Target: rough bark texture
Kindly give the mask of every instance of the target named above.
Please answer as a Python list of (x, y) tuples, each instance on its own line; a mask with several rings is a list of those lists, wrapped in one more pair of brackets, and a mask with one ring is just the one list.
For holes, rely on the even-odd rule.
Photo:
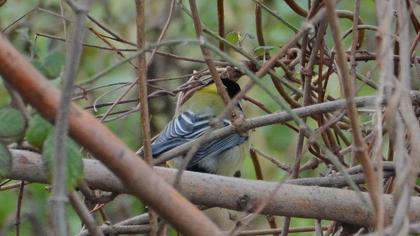
[[(180, 183), (182, 193), (194, 203), (211, 207), (215, 206), (242, 211), (250, 210), (269, 197), (273, 197), (262, 212), (264, 214), (324, 219), (366, 226), (373, 226), (375, 219), (354, 191), (313, 186), (300, 186), (288, 184), (283, 184), (278, 192), (272, 194), (278, 182), (258, 181), (204, 174), (186, 171)], [(44, 172), (40, 155), (32, 152), (12, 150), (13, 160), (10, 173), (4, 177), (35, 182), (48, 183), (47, 177)], [(84, 160), (86, 182), (93, 188), (120, 193), (131, 193), (120, 180), (98, 161), (92, 160)], [(386, 216), (385, 221), (390, 223), (395, 209), (391, 195), (386, 194), (382, 196)], [(411, 197), (410, 220), (415, 221), (420, 220), (420, 197)], [(176, 170), (159, 167), (155, 167), (155, 172), (170, 184), (176, 177)], [(364, 198), (368, 199), (368, 194), (363, 193)]]

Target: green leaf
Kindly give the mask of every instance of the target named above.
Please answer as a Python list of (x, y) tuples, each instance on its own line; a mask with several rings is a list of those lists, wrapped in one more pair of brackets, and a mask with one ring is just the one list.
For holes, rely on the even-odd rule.
[(65, 57), (63, 53), (55, 51), (47, 56), (45, 59), (45, 64), (44, 64), (47, 69), (47, 73), (48, 72), (46, 76), (49, 78), (55, 78), (59, 77), (64, 66), (65, 61)]
[(68, 182), (67, 187), (72, 188), (76, 186), (80, 180), (82, 180), (84, 175), (83, 168), (83, 155), (82, 155), (80, 146), (74, 141), (68, 137), (68, 141), (66, 142), (68, 150)]
[(9, 151), (4, 143), (0, 142), (0, 177), (2, 176), (6, 176), (11, 166), (11, 159), (12, 157)]
[(45, 141), (48, 135), (52, 129), (52, 125), (38, 114), (31, 118), (26, 134), (26, 140), (32, 145), (40, 149), (42, 149), (44, 141)]
[(63, 53), (56, 51), (54, 51), (46, 56), (37, 58), (37, 59), (32, 60), (32, 64), (45, 76), (50, 79), (54, 79), (60, 76), (62, 70), (64, 66), (65, 61), (65, 57)]
[(25, 130), (26, 124), (25, 120), (21, 112), (15, 109), (7, 107), (0, 109), (0, 140), (6, 142), (12, 142), (17, 140), (23, 136)]
[[(77, 185), (79, 181), (83, 179), (83, 157), (79, 147), (76, 142), (69, 138), (68, 137), (65, 143), (67, 152), (67, 171), (66, 186), (69, 191)], [(52, 129), (43, 145), (43, 159), (48, 173), (51, 178), (52, 174), (52, 170), (55, 162), (54, 157), (54, 144), (55, 142), (53, 129)]]
[(265, 53), (270, 51), (274, 49), (274, 47), (272, 46), (259, 46), (255, 48), (254, 51), (255, 55), (259, 56), (263, 56)]
[(241, 40), (241, 33), (237, 31), (231, 31), (233, 32), (229, 32), (225, 37), (225, 39), (229, 42), (233, 44), (238, 44)]
[(32, 65), (40, 72), (44, 75), (48, 74), (47, 68), (45, 67), (44, 62), (39, 59), (36, 59), (32, 60)]

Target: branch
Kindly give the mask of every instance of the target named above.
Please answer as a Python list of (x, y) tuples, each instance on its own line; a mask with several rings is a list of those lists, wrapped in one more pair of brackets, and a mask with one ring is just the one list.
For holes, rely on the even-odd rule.
[(95, 236), (102, 236), (104, 235), (102, 231), (100, 230), (95, 221), (95, 220), (86, 207), (84, 202), (80, 199), (76, 192), (73, 192), (69, 193), (69, 198), (72, 205), (74, 209), (79, 216), (81, 220), (86, 226), (90, 235)]
[(337, 14), (335, 10), (335, 0), (324, 0), (325, 7), (327, 8), (327, 17), (330, 24), (335, 45), (337, 65), (340, 79), (342, 84), (342, 92), (347, 101), (346, 107), (350, 121), (351, 128), (353, 135), (354, 154), (353, 157), (357, 159), (361, 163), (368, 178), (367, 184), (370, 190), (370, 196), (373, 202), (373, 206), (377, 217), (381, 216), (382, 205), (379, 200), (380, 192), (378, 179), (374, 171), (373, 167), (370, 163), (366, 145), (363, 140), (360, 122), (354, 98), (355, 94), (355, 86), (354, 78), (349, 76), (349, 70), (346, 63), (346, 57), (340, 37), (340, 32), (338, 22)]
[[(217, 235), (221, 233), (214, 224), (159, 176), (140, 158), (115, 135), (90, 114), (74, 104), (70, 107), (69, 122), (69, 128), (70, 136), (85, 148), (95, 157), (103, 163), (120, 178), (127, 188), (137, 197), (152, 208), (181, 232), (186, 235)], [(60, 91), (51, 84), (2, 37), (0, 37), (0, 74), (29, 103), (51, 122), (56, 115), (59, 105)]]
[[(213, 62), (210, 55), (209, 49), (205, 47), (201, 44), (200, 46), (204, 60), (205, 60), (211, 74), (213, 80), (217, 88), (217, 91), (223, 100), (225, 104), (228, 104), (230, 100), (229, 96), (224, 88), (224, 86)], [(197, 37), (203, 45), (205, 41), (206, 40), (203, 34), (203, 30), (201, 24), (200, 18), (198, 12), (197, 6), (195, 0), (189, 0), (192, 16), (195, 29), (197, 36)]]
[[(354, 191), (314, 186), (298, 186), (284, 183), (267, 204), (266, 208), (260, 213), (264, 214), (332, 220), (353, 224), (368, 226), (373, 226), (375, 222), (372, 214), (360, 200), (359, 196)], [(180, 182), (183, 194), (195, 204), (213, 207), (221, 207), (241, 211), (250, 211), (271, 196), (278, 183), (276, 182), (259, 181), (205, 174), (195, 172), (185, 171), (184, 175)], [(42, 160), (39, 154), (27, 151), (11, 150), (13, 157), (10, 172), (4, 177), (8, 178), (33, 182), (48, 183), (47, 177), (44, 171)], [(97, 160), (84, 160), (84, 168), (86, 182), (93, 189), (123, 193), (130, 193), (130, 190), (123, 185), (118, 178)], [(385, 215), (385, 222), (391, 222), (395, 207), (391, 195), (385, 194), (380, 198), (384, 205)], [(411, 197), (410, 221), (420, 221), (420, 197)], [(167, 183), (172, 183), (176, 176), (177, 170), (159, 167), (153, 168)], [(165, 196), (161, 195), (160, 200)]]
[[(278, 124), (293, 120), (292, 115), (288, 112), (285, 111), (261, 116), (244, 120), (239, 129), (242, 130), (248, 130), (269, 125)], [(339, 100), (321, 103), (304, 107), (293, 109), (292, 112), (301, 118), (304, 117), (340, 110), (346, 107), (346, 100)], [(195, 144), (196, 140), (193, 140), (162, 154), (156, 159), (154, 160), (156, 164), (162, 163), (174, 157), (185, 153)], [(385, 101), (383, 97), (373, 96), (368, 96), (364, 97), (358, 97), (354, 98), (355, 104), (358, 107), (367, 107), (376, 105), (377, 100), (381, 101), (381, 104), (385, 105)], [(228, 135), (237, 132), (238, 129), (232, 125), (213, 131), (203, 142), (208, 142)], [(415, 91), (411, 91), (410, 96), (413, 102), (420, 103), (420, 92)]]
[(67, 166), (68, 160), (65, 143), (68, 134), (69, 118), (74, 83), (77, 73), (83, 48), (82, 44), (85, 32), (84, 24), (87, 16), (90, 5), (90, 1), (86, 1), (82, 4), (77, 4), (70, 0), (66, 1), (70, 5), (76, 16), (76, 19), (72, 35), (72, 39), (70, 43), (69, 52), (67, 56), (64, 77), (64, 82), (60, 99), (59, 108), (55, 116), (54, 149), (53, 182), (52, 180), (52, 194), (50, 198), (51, 206), (51, 218), (54, 234), (63, 236), (68, 235), (66, 211), (66, 204), (68, 200), (66, 188), (67, 170)]
[[(225, 34), (224, 19), (224, 0), (217, 0), (218, 19), (218, 28), (219, 36), (223, 38), (224, 38)], [(222, 51), (224, 51), (224, 43), (223, 41), (219, 41), (219, 49)]]
[[(140, 109), (140, 117), (141, 137), (143, 142), (143, 146), (144, 150), (143, 157), (149, 165), (153, 165), (152, 160), (153, 159), (152, 155), (150, 117), (148, 98), (147, 76), (147, 72), (146, 55), (142, 54), (138, 56), (137, 72), (137, 76), (138, 92)], [(136, 8), (137, 39), (137, 46), (139, 50), (144, 49), (146, 41), (145, 26), (145, 0), (135, 0)], [(148, 236), (157, 236), (157, 216), (155, 211), (151, 207), (149, 211), (151, 230)]]

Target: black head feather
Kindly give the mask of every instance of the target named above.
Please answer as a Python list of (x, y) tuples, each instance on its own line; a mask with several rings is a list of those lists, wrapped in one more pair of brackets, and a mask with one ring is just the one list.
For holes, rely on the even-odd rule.
[(234, 81), (227, 79), (222, 79), (222, 81), (225, 86), (229, 96), (232, 98), (241, 91), (241, 89), (239, 85)]

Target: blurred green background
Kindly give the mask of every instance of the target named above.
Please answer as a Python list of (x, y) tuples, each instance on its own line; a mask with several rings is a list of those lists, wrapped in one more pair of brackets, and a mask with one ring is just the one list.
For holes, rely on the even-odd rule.
[[(66, 44), (62, 41), (42, 36), (47, 35), (63, 38), (68, 36), (72, 27), (67, 21), (65, 30), (60, 16), (60, 0), (8, 0), (0, 9), (0, 29), (19, 51), (23, 54), (53, 82), (59, 86), (65, 60)], [(134, 1), (105, 1), (94, 1), (90, 15), (129, 42), (136, 42), (135, 7)], [(286, 164), (292, 164), (295, 155), (297, 134), (285, 125), (273, 125), (251, 131), (251, 145)], [(48, 201), (49, 193), (45, 185), (31, 184), (25, 187), (22, 210), (21, 235), (31, 235), (46, 229), (48, 224)], [(225, 14), (226, 32), (239, 32), (243, 35), (247, 35), (241, 45), (244, 50), (253, 54), (257, 45), (254, 16), (255, 2), (248, 0), (235, 1), (225, 0)], [(78, 82), (88, 79), (114, 64), (121, 59), (115, 52), (86, 47), (85, 46), (77, 79)], [(148, 73), (149, 79), (174, 77), (191, 73), (195, 70), (203, 69), (205, 65), (190, 62), (180, 61), (156, 55)], [(148, 42), (155, 42), (165, 22), (169, 10), (170, 0), (150, 1), (146, 2), (146, 26)], [(106, 123), (118, 136), (134, 150), (139, 148), (141, 141), (140, 137), (139, 116), (138, 112), (127, 117)], [(110, 222), (116, 222), (144, 211), (143, 205), (131, 196), (123, 195), (118, 197), (104, 208)], [(263, 10), (263, 30), (267, 45), (275, 47), (274, 52), (294, 35), (293, 31)], [(15, 228), (13, 224), (15, 219), (18, 189), (0, 192), (0, 226), (7, 235), (15, 235)], [(151, 99), (153, 134), (159, 132), (172, 116), (176, 99), (168, 96)], [(194, 38), (195, 34), (191, 18), (177, 6), (172, 21), (164, 39)], [(112, 83), (126, 83), (136, 80), (135, 70), (127, 63), (93, 83), (82, 88), (87, 89)], [(93, 102), (102, 103), (111, 102), (118, 98), (124, 89), (116, 89), (120, 84), (106, 87), (89, 92), (87, 96), (76, 101), (83, 107), (90, 106)], [(216, 1), (198, 0), (200, 17), (206, 27), (217, 32), (217, 16)], [(295, 13), (282, 1), (264, 1), (268, 6), (295, 27), (300, 28), (305, 19)], [(201, 52), (197, 45), (179, 45), (164, 48), (160, 50), (188, 57), (201, 58)], [(260, 158), (265, 180), (278, 181), (287, 176), (286, 172), (276, 167), (266, 160)], [(263, 103), (272, 111), (280, 111), (279, 106), (265, 93), (256, 86), (248, 95)], [(361, 16), (366, 24), (375, 24), (375, 4), (373, 0), (362, 0)], [(81, 223), (70, 206), (68, 211), (72, 235), (80, 230)], [(255, 179), (255, 172), (250, 158), (247, 158), (241, 174), (243, 178)], [(366, 35), (364, 49), (375, 52), (375, 33), (367, 31)], [(8, 106), (10, 98), (0, 79), (0, 107)], [(252, 117), (265, 114), (250, 103), (244, 103), (247, 116)], [(84, 43), (94, 45), (107, 46), (89, 30)], [(365, 63), (358, 71), (375, 77), (376, 72), (374, 63)], [(340, 97), (339, 84), (337, 80), (329, 83), (328, 93), (335, 97)], [(314, 225), (314, 220), (293, 218), (292, 227)], [(173, 80), (157, 84), (164, 88), (174, 88), (186, 80)], [(301, 174), (305, 177), (317, 176), (325, 170), (324, 165), (314, 171), (306, 171)], [(341, 1), (338, 8), (352, 10), (354, 1)], [(122, 111), (136, 107), (134, 102), (123, 105), (118, 105), (115, 111)], [(271, 89), (273, 93), (277, 94), (269, 78), (264, 78), (263, 83)], [(360, 91), (360, 95), (369, 95), (375, 92), (365, 86)], [(351, 21), (341, 20), (342, 31), (351, 27)], [(228, 49), (229, 54), (238, 61), (245, 58)], [(135, 88), (124, 99), (133, 99), (138, 96)], [(65, 18), (74, 19), (72, 12), (65, 6)], [(99, 32), (104, 32), (91, 22), (87, 20), (87, 27), (92, 27)], [(352, 37), (348, 36), (344, 41), (346, 48), (350, 48)], [(125, 44), (114, 42), (117, 48), (134, 48)], [(303, 162), (311, 158), (311, 153), (305, 152)], [(95, 114), (103, 114), (107, 108), (99, 108)], [(249, 79), (244, 77), (239, 80), (243, 86)], [(328, 48), (332, 48), (331, 37), (327, 37)], [(308, 1), (296, 1), (306, 8)], [(278, 217), (277, 225), (281, 225), (282, 218)], [(77, 87), (75, 93), (81, 93), (81, 87)], [(284, 72), (276, 70), (280, 76)], [(310, 119), (309, 124), (316, 125)], [(261, 223), (259, 227), (268, 227)], [(127, 57), (130, 52), (123, 52)], [(94, 216), (100, 219), (99, 213)]]

